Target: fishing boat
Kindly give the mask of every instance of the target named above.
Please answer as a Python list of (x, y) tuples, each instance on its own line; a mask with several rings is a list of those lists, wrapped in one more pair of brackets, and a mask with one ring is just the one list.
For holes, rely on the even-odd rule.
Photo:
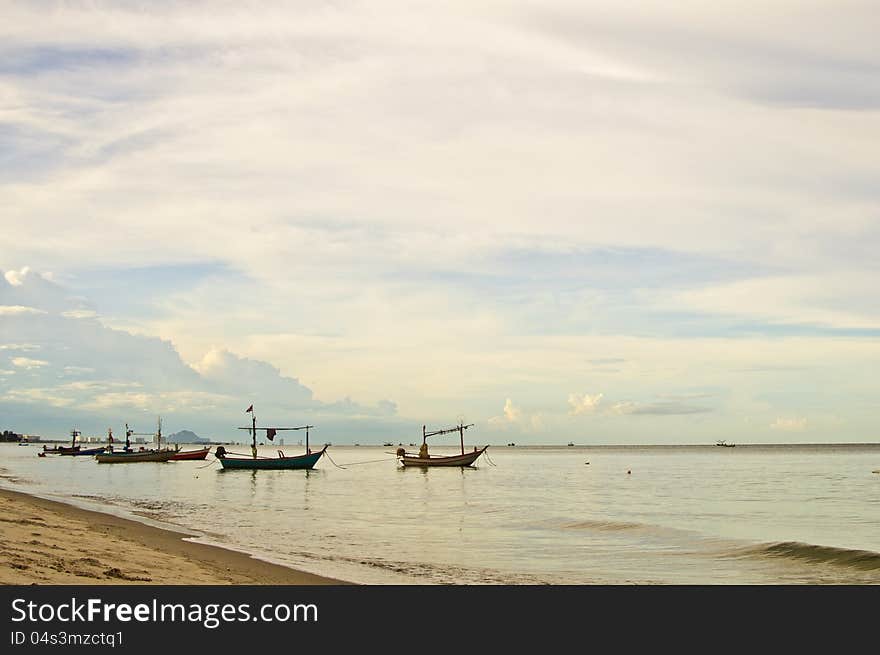
[(194, 460), (204, 460), (210, 451), (211, 447), (205, 447), (201, 449), (188, 451), (179, 451), (171, 457), (169, 461)]
[[(466, 453), (464, 449), (463, 432), (474, 424), (465, 425), (461, 421), (458, 426), (450, 428), (427, 432), (423, 425), (423, 442), (418, 454), (407, 453), (404, 448), (398, 448), (396, 453), (400, 463), (405, 467), (469, 467), (487, 450), (488, 444), (479, 450), (476, 446), (473, 451)], [(460, 437), (461, 453), (456, 455), (443, 456), (433, 455), (428, 454), (427, 437), (445, 434), (459, 431)]]
[(72, 443), (70, 448), (65, 448), (58, 453), (59, 455), (66, 456), (91, 456), (103, 452), (107, 448), (104, 446), (87, 449), (83, 449), (80, 445), (76, 444), (77, 437), (81, 435), (81, 431), (75, 429), (71, 431), (72, 439)]
[(59, 454), (72, 452), (79, 449), (79, 446), (71, 447), (62, 446), (56, 445), (50, 448), (46, 445), (43, 445), (43, 454)]
[(82, 433), (74, 428), (71, 432), (72, 439), (71, 446), (67, 446), (55, 445), (54, 447), (50, 448), (43, 444), (43, 452), (49, 454), (70, 455), (80, 450), (80, 446), (76, 444), (76, 438)]
[(95, 455), (96, 460), (100, 463), (125, 463), (148, 462), (167, 462), (178, 453), (177, 449), (161, 448), (161, 418), (159, 418), (157, 431), (155, 435), (157, 445), (157, 449), (145, 449), (133, 450), (131, 447), (130, 436), (143, 433), (134, 433), (126, 423), (126, 436), (125, 449), (121, 451), (113, 450)]
[(716, 446), (727, 447), (735, 447), (735, 444), (729, 444), (724, 440), (720, 440), (716, 442)]
[[(328, 448), (326, 443), (320, 451), (312, 452), (309, 446), (309, 430), (315, 426), (309, 425), (294, 427), (257, 427), (255, 415), (252, 404), (244, 413), (252, 413), (252, 425), (248, 427), (241, 427), (237, 429), (248, 430), (252, 436), (251, 456), (227, 452), (224, 446), (218, 446), (215, 450), (215, 456), (224, 469), (269, 470), (300, 469), (312, 469)], [(280, 449), (277, 457), (264, 457), (258, 455), (256, 436), (258, 430), (265, 430), (267, 440), (272, 441), (278, 431), (288, 431), (305, 430), (305, 454), (287, 457)]]
[[(107, 451), (112, 446), (102, 446), (84, 449), (81, 446), (77, 445), (75, 450), (68, 452), (62, 452), (61, 455), (72, 456), (93, 456)], [(112, 432), (108, 432), (109, 444), (112, 444)], [(72, 431), (77, 435), (82, 434), (78, 431)]]

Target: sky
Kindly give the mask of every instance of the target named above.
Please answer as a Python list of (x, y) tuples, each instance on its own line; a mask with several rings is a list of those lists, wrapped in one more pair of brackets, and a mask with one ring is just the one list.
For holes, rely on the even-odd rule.
[(124, 427), (150, 432), (161, 414), (166, 434), (184, 428), (214, 439), (234, 438), (252, 403), (261, 424), (316, 424), (313, 439), (338, 443), (416, 442), (422, 430), (473, 422), (468, 438), (479, 443), (587, 444), (874, 442), (879, 440), (880, 274), (880, 42), (875, 38), (876, 6), (867, 2), (624, 2), (545, 0), (538, 2), (37, 2), (3, 2), (0, 45), (0, 428), (61, 438), (76, 426), (89, 436)]

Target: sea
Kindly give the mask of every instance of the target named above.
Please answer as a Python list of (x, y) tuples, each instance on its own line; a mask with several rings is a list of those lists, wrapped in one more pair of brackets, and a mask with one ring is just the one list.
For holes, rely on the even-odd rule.
[[(721, 447), (711, 444), (673, 446), (491, 446), (472, 468), (401, 468), (394, 455), (397, 446), (330, 446), (313, 471), (223, 471), (211, 454), (207, 460), (158, 463), (99, 464), (91, 457), (36, 456), (41, 446), (0, 445), (0, 486), (192, 534), (191, 540), (249, 553), (260, 559), (351, 582), (374, 585), (768, 585), (812, 584), (857, 585), (880, 583), (880, 444), (748, 445)], [(432, 446), (431, 454), (454, 454), (457, 446)], [(302, 446), (280, 446), (290, 455), (302, 453)], [(280, 447), (261, 447), (261, 454), (272, 457)]]

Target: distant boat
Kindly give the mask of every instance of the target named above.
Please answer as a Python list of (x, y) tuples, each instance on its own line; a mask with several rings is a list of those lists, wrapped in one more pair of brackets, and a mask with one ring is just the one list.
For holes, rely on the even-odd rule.
[[(312, 452), (309, 446), (309, 429), (315, 426), (309, 425), (294, 427), (257, 427), (252, 404), (245, 413), (252, 412), (252, 426), (240, 428), (250, 431), (252, 435), (252, 451), (250, 456), (227, 452), (223, 446), (219, 446), (215, 451), (215, 456), (220, 462), (224, 469), (271, 470), (306, 469), (312, 469), (320, 458), (325, 452), (329, 444), (325, 444), (320, 451)], [(271, 441), (278, 431), (305, 430), (306, 440), (306, 451), (303, 455), (287, 456), (279, 449), (277, 457), (262, 457), (257, 454), (256, 430), (265, 430), (267, 438)]]
[(567, 446), (572, 447), (574, 446), (574, 443), (572, 442), (568, 442)]
[(98, 463), (128, 463), (151, 462), (167, 462), (179, 451), (176, 449), (161, 447), (161, 418), (159, 418), (155, 435), (157, 448), (153, 449), (146, 449), (142, 448), (136, 451), (131, 448), (130, 436), (137, 434), (126, 425), (126, 434), (125, 449), (121, 451), (112, 451), (96, 454), (95, 457)]
[(383, 446), (393, 446), (393, 443), (391, 442), (385, 442), (384, 441)]
[[(402, 447), (397, 450), (397, 455), (401, 464), (405, 467), (465, 467), (470, 466), (487, 450), (488, 444), (479, 450), (476, 446), (473, 451), (466, 453), (464, 449), (463, 436), (464, 430), (475, 424), (466, 425), (460, 423), (455, 427), (428, 432), (426, 430), (426, 426), (423, 426), (423, 443), (418, 454), (407, 453)], [(428, 452), (426, 437), (459, 431), (461, 442), (461, 454), (448, 456), (431, 456)]]
[(715, 443), (716, 446), (727, 447), (735, 447), (735, 444), (729, 444), (724, 440), (720, 440)]

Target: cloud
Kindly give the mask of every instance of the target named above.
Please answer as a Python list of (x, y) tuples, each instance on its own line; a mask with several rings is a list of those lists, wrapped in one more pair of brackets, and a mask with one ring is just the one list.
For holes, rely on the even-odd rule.
[(507, 397), (502, 411), (502, 415), (492, 417), (488, 419), (489, 424), (495, 426), (501, 426), (519, 422), (522, 418), (522, 410), (514, 405), (511, 399)]
[(79, 310), (69, 310), (61, 313), (61, 315), (67, 318), (84, 319), (91, 318), (95, 318), (99, 315), (93, 310), (85, 310), (81, 309)]
[[(877, 119), (878, 75), (874, 8), (865, 3), (753, 6), (746, 21), (736, 5), (658, 3), (634, 12), (610, 0), (501, 3), (261, 3), (259, 12), (235, 2), (123, 4), (101, 1), (86, 3), (7, 3), (0, 26), (0, 95), (3, 99), (0, 176), (3, 216), (0, 304), (47, 314), (0, 314), (0, 341), (39, 343), (48, 366), (16, 374), (38, 389), (77, 379), (143, 382), (145, 393), (221, 393), (235, 406), (259, 384), (263, 411), (328, 411), (347, 418), (390, 411), (379, 404), (391, 396), (402, 414), (422, 420), (459, 413), (508, 420), (500, 406), (507, 395), (566, 417), (568, 393), (591, 383), (606, 391), (596, 416), (603, 422), (616, 402), (621, 413), (683, 413), (661, 423), (683, 430), (699, 401), (659, 406), (652, 401), (681, 380), (731, 391), (728, 406), (718, 408), (718, 421), (730, 426), (768, 389), (785, 385), (828, 389), (822, 379), (844, 380), (843, 408), (857, 433), (869, 439), (874, 427), (860, 405), (876, 386), (866, 371), (876, 368), (878, 209)], [(271, 367), (229, 362), (242, 375), (202, 375), (190, 366), (215, 348)], [(749, 366), (803, 366), (801, 374), (748, 375)], [(609, 421), (622, 436), (638, 421)], [(1, 351), (0, 368), (16, 369)]]
[(13, 357), (10, 361), (15, 366), (21, 368), (30, 369), (44, 367), (49, 365), (49, 362), (25, 357)]
[(622, 401), (613, 404), (609, 410), (611, 414), (620, 415), (645, 415), (668, 416), (698, 414), (712, 412), (711, 408), (702, 406), (692, 405), (677, 401), (645, 402)]
[(770, 425), (770, 429), (782, 431), (803, 431), (807, 429), (808, 423), (807, 418), (787, 417), (789, 418), (779, 417)]
[(29, 267), (24, 267), (18, 271), (14, 270), (9, 270), (4, 273), (4, 276), (8, 283), (13, 286), (21, 286), (25, 277), (27, 276), (30, 271)]
[(266, 362), (238, 356), (224, 349), (211, 349), (194, 367), (211, 387), (240, 395), (246, 406), (261, 399), (289, 407), (314, 407), (319, 404), (314, 400), (312, 391), (300, 383), (297, 379), (284, 376), (277, 368)]
[(568, 402), (571, 407), (568, 413), (573, 415), (588, 414), (593, 414), (597, 412), (603, 397), (602, 393), (591, 396), (587, 394), (581, 395), (573, 393), (569, 395)]
[(26, 314), (45, 314), (45, 311), (31, 307), (16, 305), (8, 306), (10, 305), (0, 305), (0, 316), (16, 316)]
[[(16, 320), (3, 323), (3, 336), (7, 343), (0, 345), (0, 365), (6, 360), (25, 377), (14, 384), (4, 376), (0, 381), (0, 403), (12, 403), (19, 413), (29, 406), (31, 419), (40, 421), (46, 407), (67, 408), (92, 420), (102, 420), (118, 415), (165, 414), (192, 422), (191, 427), (203, 425), (219, 427), (222, 420), (232, 424), (245, 407), (253, 402), (261, 417), (303, 416), (339, 426), (344, 419), (352, 422), (348, 429), (365, 418), (395, 421), (397, 405), (387, 398), (369, 406), (348, 398), (328, 403), (316, 399), (311, 389), (267, 362), (235, 354), (224, 348), (211, 348), (193, 367), (184, 362), (171, 342), (107, 327), (86, 311), (18, 312)], [(55, 309), (70, 302), (87, 305), (88, 299), (72, 296), (66, 289), (29, 270), (16, 278), (15, 293), (27, 299), (32, 295)], [(19, 354), (39, 351), (40, 359)]]

